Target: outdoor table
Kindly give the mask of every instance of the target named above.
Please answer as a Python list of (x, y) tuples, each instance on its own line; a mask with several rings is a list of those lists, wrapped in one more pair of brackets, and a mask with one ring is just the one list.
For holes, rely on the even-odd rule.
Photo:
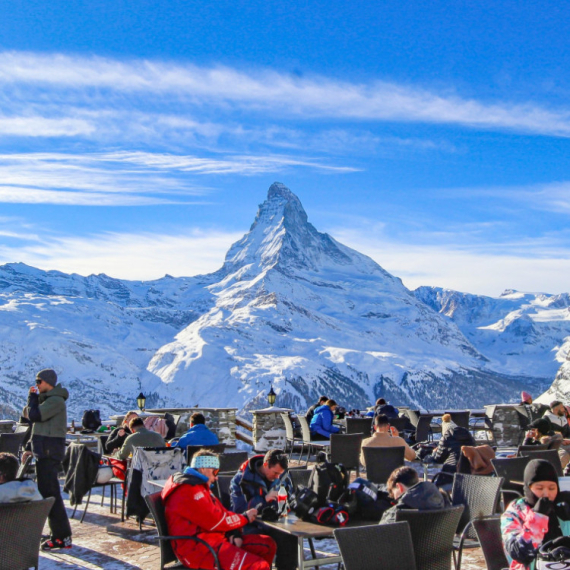
[(161, 479), (157, 480), (147, 480), (148, 483), (157, 487), (161, 489), (165, 487), (167, 480), (168, 479)]
[[(259, 519), (255, 520), (262, 525), (293, 536), (297, 537), (298, 543), (298, 566), (299, 570), (303, 570), (307, 568), (313, 568), (325, 565), (338, 564), (342, 563), (342, 557), (338, 554), (316, 551), (312, 542), (314, 538), (333, 538), (333, 534), (334, 528), (315, 524), (298, 519), (295, 515), (290, 514), (275, 522), (270, 522)], [(304, 546), (304, 539), (308, 539), (311, 552), (313, 558), (309, 560), (305, 559)], [(348, 526), (362, 526), (371, 525), (370, 521), (359, 521), (351, 523), (349, 522)], [(317, 554), (323, 555), (321, 558), (317, 558)]]

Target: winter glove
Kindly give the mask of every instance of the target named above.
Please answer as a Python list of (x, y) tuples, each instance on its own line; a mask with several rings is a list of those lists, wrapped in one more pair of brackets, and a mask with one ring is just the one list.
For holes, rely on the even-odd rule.
[(566, 521), (570, 520), (570, 503), (567, 501), (557, 501), (555, 507), (555, 512), (557, 517), (562, 520)]
[(548, 516), (553, 512), (554, 508), (554, 503), (546, 497), (541, 497), (536, 503), (533, 509), (534, 512)]

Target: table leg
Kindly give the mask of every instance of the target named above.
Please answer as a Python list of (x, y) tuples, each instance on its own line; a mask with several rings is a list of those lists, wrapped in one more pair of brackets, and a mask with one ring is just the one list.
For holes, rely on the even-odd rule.
[(299, 570), (304, 570), (305, 568), (304, 546), (303, 539), (302, 537), (298, 537), (298, 562)]

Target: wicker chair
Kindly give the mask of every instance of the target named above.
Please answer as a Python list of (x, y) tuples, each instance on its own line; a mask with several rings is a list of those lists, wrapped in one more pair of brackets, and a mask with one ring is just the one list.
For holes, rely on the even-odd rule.
[(366, 478), (371, 481), (378, 484), (382, 483), (385, 484), (393, 470), (404, 465), (404, 459), (405, 447), (362, 447), (366, 466)]
[(342, 463), (347, 470), (355, 470), (358, 477), (360, 472), (360, 455), (361, 445), (363, 438), (363, 434), (332, 434), (330, 441), (330, 462), (335, 463)]
[(231, 506), (230, 485), (234, 475), (218, 475), (217, 482), (214, 489), (216, 495), (222, 503), (225, 508), (231, 510)]
[(416, 570), (414, 550), (410, 528), (407, 522), (400, 522), (391, 524), (366, 526), (351, 528), (334, 529), (334, 535), (338, 543), (345, 570)]
[(461, 505), (465, 507), (456, 532), (461, 534), (454, 539), (454, 554), (456, 570), (460, 570), (463, 549), (480, 547), (475, 530), (472, 525), (473, 519), (496, 514), (498, 506), (503, 478), (461, 474), (455, 473), (451, 497), (453, 505)]
[(220, 466), (220, 473), (225, 474), (234, 474), (238, 471), (241, 466), (248, 458), (248, 453), (245, 451), (238, 451), (240, 452), (228, 453), (224, 453), (219, 456)]
[(298, 419), (301, 425), (302, 437), (302, 450), (298, 460), (301, 462), (305, 447), (307, 447), (307, 454), (306, 465), (308, 465), (310, 454), (312, 450), (323, 450), (328, 451), (330, 448), (330, 442), (321, 440), (312, 440), (310, 430), (309, 424), (305, 416), (299, 415)]
[(550, 447), (549, 446), (545, 444), (539, 444), (535, 445), (519, 445), (517, 449), (517, 457), (525, 456), (527, 451), (535, 451), (546, 450)]
[(55, 501), (53, 497), (42, 500), (23, 503), (8, 503), (0, 504), (0, 570), (15, 570), (33, 567), (37, 570), (39, 563), (39, 554), (41, 535), (47, 517)]
[(18, 433), (6, 433), (0, 434), (0, 452), (7, 452), (19, 457), (20, 453), (20, 448), (24, 439), (26, 432), (22, 432)]
[(561, 463), (560, 457), (557, 450), (533, 450), (531, 451), (524, 451), (522, 454), (523, 457), (528, 457), (531, 459), (542, 459), (546, 460), (551, 463), (554, 467), (559, 477), (563, 477), (563, 469)]
[(470, 418), (470, 410), (465, 410), (467, 411), (462, 411), (450, 412), (452, 422), (454, 422), (457, 426), (462, 427), (469, 430), (470, 428), (469, 420)]
[(426, 415), (421, 415), (418, 420), (416, 427), (415, 438), (416, 443), (426, 442), (432, 438), (432, 433), (431, 422), (434, 415), (428, 414)]
[(206, 450), (211, 451), (217, 454), (221, 454), (225, 452), (226, 443), (210, 445), (203, 446), (201, 445), (188, 445), (186, 448), (186, 462), (189, 466), (193, 455), (197, 452), (201, 450)]
[(309, 482), (310, 477), (313, 470), (311, 469), (290, 469), (288, 472), (292, 482), (295, 492), (300, 485), (307, 487)]
[(488, 570), (503, 570), (509, 568), (509, 562), (505, 554), (503, 546), (500, 524), (500, 516), (492, 516), (473, 520), (473, 524), (483, 553)]
[[(182, 564), (179, 563), (170, 543), (171, 540), (192, 540), (200, 543), (207, 547), (211, 554), (214, 560), (214, 565), (217, 570), (221, 570), (217, 555), (213, 548), (206, 542), (194, 536), (169, 536), (166, 521), (163, 502), (161, 497), (161, 493), (158, 492), (144, 497), (156, 524), (159, 535), (161, 560), (160, 561), (160, 570), (175, 568), (188, 568)], [(175, 566), (170, 564), (174, 562), (178, 563)]]
[(373, 418), (346, 418), (346, 434), (361, 434), (365, 437), (371, 437)]
[(464, 509), (463, 504), (439, 510), (398, 510), (396, 514), (396, 522), (405, 521), (409, 522), (415, 552), (416, 566), (419, 570), (451, 570), (453, 545), (455, 533)]

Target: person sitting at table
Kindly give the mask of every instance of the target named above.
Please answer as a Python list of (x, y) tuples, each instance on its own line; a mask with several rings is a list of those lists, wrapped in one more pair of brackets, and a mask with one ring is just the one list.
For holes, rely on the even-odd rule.
[(325, 404), (316, 408), (314, 415), (310, 423), (310, 427), (311, 437), (316, 440), (326, 440), (330, 439), (330, 434), (339, 433), (340, 427), (333, 424), (334, 412), (337, 407), (337, 403), (330, 398)]
[[(550, 410), (543, 415), (544, 418), (550, 421), (552, 430), (561, 433), (563, 438), (570, 438), (570, 428), (566, 416), (566, 409), (562, 402), (556, 400), (550, 403)], [(565, 441), (563, 445), (570, 445), (570, 441)]]
[(127, 437), (123, 445), (117, 454), (117, 457), (124, 460), (128, 458), (131, 453), (133, 453), (135, 447), (164, 447), (166, 444), (162, 436), (145, 428), (143, 420), (138, 417), (132, 419), (129, 425), (132, 434)]
[[(233, 510), (238, 513), (244, 513), (248, 509), (255, 507), (261, 511), (277, 501), (278, 491), (281, 486), (285, 487), (289, 497), (293, 494), (293, 486), (288, 471), (288, 456), (280, 449), (269, 450), (265, 455), (258, 455), (254, 456), (244, 463), (233, 478), (230, 485), (230, 496)], [(295, 570), (297, 563), (297, 537), (271, 529), (261, 527), (256, 523), (245, 528), (243, 533), (252, 534), (262, 532), (271, 536), (277, 544), (277, 553), (275, 562), (277, 570)]]
[(105, 444), (105, 451), (108, 453), (113, 453), (116, 449), (120, 449), (128, 436), (132, 433), (129, 427), (129, 424), (132, 419), (139, 417), (137, 411), (128, 411), (124, 418), (121, 425), (113, 430), (109, 436)]
[(385, 415), (389, 418), (399, 418), (399, 412), (397, 408), (386, 402), (385, 398), (379, 398), (376, 402), (374, 413), (375, 416), (380, 415)]
[(364, 453), (364, 447), (404, 447), (404, 456), (406, 460), (411, 461), (416, 460), (416, 452), (410, 448), (404, 439), (400, 437), (396, 428), (390, 425), (389, 419), (384, 415), (377, 415), (374, 420), (374, 434), (369, 438), (363, 440), (361, 446), (360, 462), (366, 468)]
[(190, 428), (178, 441), (171, 444), (172, 447), (179, 447), (185, 450), (188, 445), (197, 446), (217, 445), (219, 442), (217, 435), (214, 433), (205, 425), (206, 421), (205, 416), (199, 412), (195, 412), (190, 419)]
[[(217, 554), (221, 570), (270, 570), (276, 551), (276, 544), (268, 535), (242, 535), (242, 528), (256, 520), (257, 509), (251, 508), (240, 514), (227, 510), (212, 492), (211, 487), (216, 481), (220, 466), (219, 457), (208, 450), (199, 450), (192, 458), (191, 465), (185, 469), (183, 473), (176, 473), (170, 477), (161, 493), (164, 503), (168, 534), (175, 536), (194, 536), (210, 545)], [(177, 558), (188, 568), (214, 569), (214, 559), (205, 545), (193, 540), (173, 540), (171, 544)]]
[(316, 409), (321, 406), (325, 404), (330, 399), (326, 396), (321, 396), (316, 404), (313, 404), (307, 411), (305, 415), (306, 418), (308, 423), (310, 424), (313, 417)]
[(390, 475), (387, 482), (387, 490), (391, 497), (397, 502), (390, 508), (386, 510), (383, 514), (379, 524), (388, 524), (396, 522), (396, 515), (397, 511), (406, 509), (423, 510), (438, 510), (451, 506), (451, 503), (446, 493), (439, 490), (432, 482), (426, 481), (420, 481), (418, 474), (412, 467), (404, 466), (395, 469)]
[(465, 428), (456, 425), (451, 419), (451, 415), (448, 413), (442, 416), (442, 436), (438, 443), (438, 445), (432, 453), (423, 459), (424, 463), (443, 463), (442, 471), (455, 472), (461, 456), (461, 446), (475, 446), (475, 442), (470, 432)]
[[(511, 560), (510, 570), (525, 570), (533, 567), (540, 548), (545, 542), (570, 535), (570, 508), (569, 493), (560, 491), (559, 480), (554, 466), (546, 460), (534, 459), (529, 462), (524, 471), (524, 497), (513, 501), (501, 516), (501, 531), (504, 550)], [(564, 567), (564, 563), (560, 561), (560, 568)]]
[(16, 480), (16, 476), (19, 468), (19, 462), (16, 456), (10, 453), (2, 452), (0, 455), (0, 503), (10, 503), (43, 500), (35, 483), (30, 480)]
[(552, 430), (550, 421), (544, 418), (539, 418), (528, 425), (525, 439), (522, 445), (548, 445), (549, 448), (556, 449), (558, 444), (558, 451), (563, 469), (570, 461), (570, 453), (562, 446), (563, 438), (561, 434)]

